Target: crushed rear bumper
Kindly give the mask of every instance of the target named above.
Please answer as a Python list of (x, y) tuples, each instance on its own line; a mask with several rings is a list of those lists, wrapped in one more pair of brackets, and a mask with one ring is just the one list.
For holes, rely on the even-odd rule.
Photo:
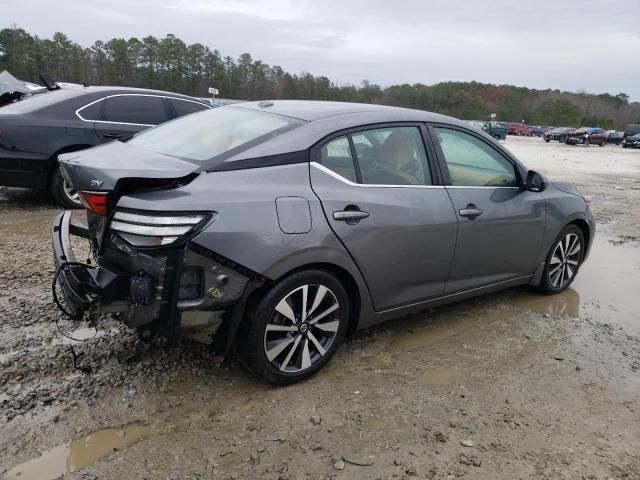
[[(65, 211), (55, 217), (52, 227), (52, 242), (55, 267), (55, 276), (54, 281), (59, 287), (58, 291), (62, 292), (62, 298), (57, 299), (61, 305), (73, 318), (80, 319), (87, 313), (91, 313), (100, 307), (101, 301), (105, 296), (110, 297), (120, 289), (118, 284), (123, 282), (123, 277), (104, 268), (92, 266), (77, 262), (71, 243), (71, 235), (88, 238), (88, 232), (85, 227), (72, 223), (71, 211)], [(128, 310), (128, 306), (120, 305), (117, 311)]]

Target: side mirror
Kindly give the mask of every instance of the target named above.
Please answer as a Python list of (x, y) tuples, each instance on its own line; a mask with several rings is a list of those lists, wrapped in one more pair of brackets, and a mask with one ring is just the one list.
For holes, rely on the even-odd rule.
[(547, 179), (542, 175), (532, 170), (529, 170), (527, 175), (526, 188), (528, 191), (537, 192), (541, 192), (547, 187), (548, 183)]

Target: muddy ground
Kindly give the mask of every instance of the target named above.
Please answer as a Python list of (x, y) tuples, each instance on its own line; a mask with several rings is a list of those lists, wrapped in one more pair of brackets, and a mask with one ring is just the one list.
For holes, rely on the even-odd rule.
[[(536, 139), (509, 137), (506, 143), (529, 167), (541, 170), (552, 179), (572, 182), (590, 198), (599, 229), (592, 253), (571, 289), (558, 296), (540, 296), (524, 287), (413, 315), (357, 334), (323, 371), (307, 382), (279, 389), (260, 383), (236, 364), (226, 370), (201, 345), (184, 341), (168, 352), (159, 344), (143, 345), (117, 324), (105, 322), (99, 329), (78, 328), (73, 335), (89, 339), (79, 343), (63, 338), (56, 327), (69, 334), (76, 328), (53, 308), (50, 291), (52, 267), (48, 228), (56, 209), (44, 195), (22, 190), (0, 188), (0, 476), (12, 479), (111, 479), (228, 479), (420, 478), (521, 479), (640, 479), (640, 210), (640, 152), (614, 147), (570, 147)], [(74, 343), (79, 365), (92, 370), (86, 374), (72, 366), (69, 343)]]

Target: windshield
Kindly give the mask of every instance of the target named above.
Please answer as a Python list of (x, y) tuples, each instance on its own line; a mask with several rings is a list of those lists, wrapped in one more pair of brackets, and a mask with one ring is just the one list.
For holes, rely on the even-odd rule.
[(580, 128), (579, 128), (573, 133), (588, 133), (590, 130), (590, 128), (584, 127)]
[(202, 162), (227, 153), (226, 157), (275, 137), (302, 124), (300, 120), (252, 110), (227, 106), (192, 114), (144, 131), (131, 138), (127, 144), (151, 151), (192, 161)]

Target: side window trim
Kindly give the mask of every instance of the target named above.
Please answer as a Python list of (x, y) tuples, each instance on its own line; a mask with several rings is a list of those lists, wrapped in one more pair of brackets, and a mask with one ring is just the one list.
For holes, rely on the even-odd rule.
[[(431, 142), (434, 146), (436, 153), (437, 161), (443, 177), (443, 184), (448, 188), (485, 189), (506, 189), (521, 190), (523, 183), (519, 166), (510, 158), (497, 149), (475, 132), (453, 125), (441, 123), (428, 123), (426, 126)], [(436, 127), (441, 128), (445, 128), (458, 131), (463, 133), (468, 134), (481, 141), (489, 147), (512, 165), (519, 186), (514, 187), (510, 186), (506, 187), (498, 186), (456, 186), (452, 185), (448, 167), (445, 158), (444, 153), (437, 139), (435, 131)]]
[[(312, 165), (340, 180), (352, 186), (363, 187), (386, 188), (443, 188), (445, 184), (443, 176), (436, 164), (438, 157), (435, 151), (432, 140), (424, 129), (429, 127), (422, 122), (408, 122), (385, 122), (374, 124), (363, 125), (334, 132), (324, 138), (311, 147), (310, 161)], [(398, 127), (414, 127), (418, 129), (420, 133), (427, 158), (427, 167), (429, 168), (432, 184), (428, 185), (363, 184), (360, 169), (359, 163), (351, 136), (364, 131), (388, 128), (396, 128)], [(345, 178), (322, 165), (320, 153), (321, 147), (342, 136), (346, 136), (349, 140), (351, 156), (355, 166), (358, 183), (355, 183)]]
[(348, 140), (351, 155), (354, 166), (355, 172), (356, 174), (357, 184), (362, 184), (362, 176), (355, 146), (351, 134), (347, 134), (346, 136)]
[[(112, 94), (93, 101), (81, 107), (75, 111), (76, 116), (82, 121), (103, 123), (110, 124), (144, 126), (151, 127), (157, 125), (151, 124), (146, 124), (123, 122), (118, 122), (103, 120), (94, 120), (83, 118), (80, 112), (84, 109), (98, 102), (104, 102), (110, 98), (126, 96), (145, 97), (154, 97), (163, 99), (163, 104), (167, 121), (172, 119), (167, 106), (168, 102), (167, 99), (175, 99), (192, 102), (193, 103), (201, 103), (196, 101), (188, 99), (181, 99), (181, 98), (164, 95), (129, 93), (125, 93), (121, 94)], [(101, 116), (104, 109), (104, 103), (101, 109)], [(201, 104), (206, 106), (204, 103)]]
[[(104, 106), (104, 102), (107, 97), (103, 97), (96, 100), (90, 102), (79, 108), (75, 112), (76, 116), (83, 121), (90, 122), (99, 122), (103, 114)], [(80, 113), (81, 111), (94, 105), (101, 102), (103, 103), (100, 105), (99, 110), (98, 118), (96, 119), (84, 118)]]

